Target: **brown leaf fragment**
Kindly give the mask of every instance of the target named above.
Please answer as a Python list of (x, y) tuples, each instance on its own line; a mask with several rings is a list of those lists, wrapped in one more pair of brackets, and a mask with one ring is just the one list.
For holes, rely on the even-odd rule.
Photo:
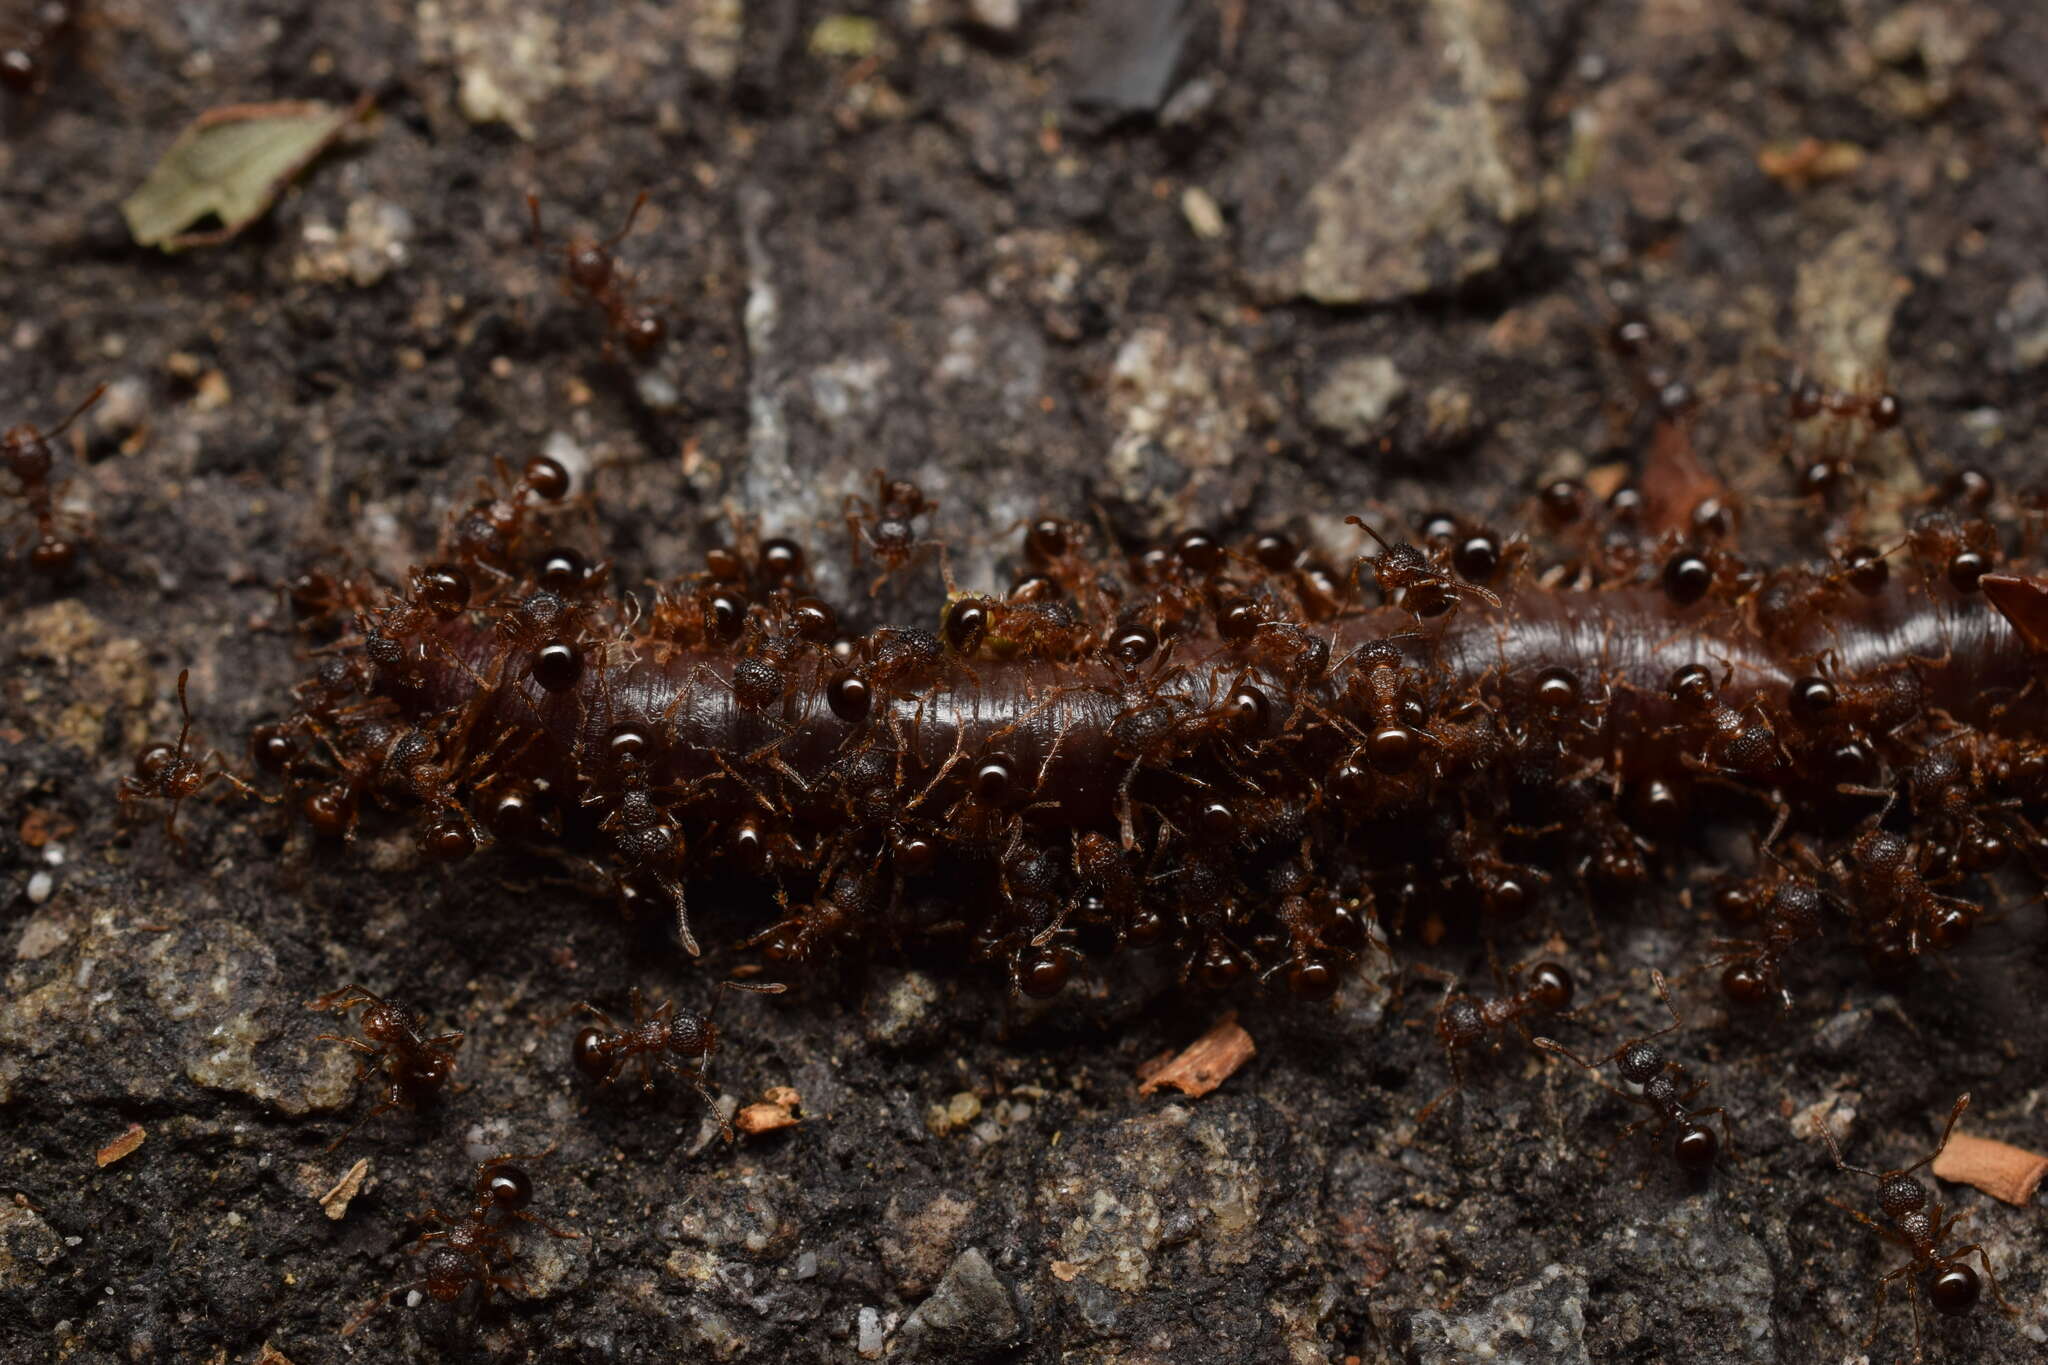
[(1998, 1141), (1955, 1132), (1931, 1166), (1934, 1176), (1945, 1181), (1966, 1183), (2011, 1205), (2022, 1206), (2031, 1202), (2048, 1168), (2048, 1157)]
[(1173, 1086), (1189, 1097), (1200, 1097), (1214, 1090), (1256, 1052), (1252, 1037), (1237, 1023), (1237, 1014), (1232, 1010), (1204, 1035), (1144, 1079), (1139, 1088), (1140, 1094), (1152, 1094), (1167, 1086)]
[(96, 1164), (103, 1168), (132, 1154), (145, 1141), (146, 1131), (141, 1125), (131, 1123), (126, 1131), (96, 1152)]
[[(269, 209), (279, 193), (351, 123), (367, 112), (372, 102), (367, 95), (348, 107), (313, 101), (293, 101), (222, 106), (203, 112), (179, 135), (141, 184), (120, 206), (136, 243), (172, 251), (227, 242)], [(193, 225), (209, 218), (218, 219), (218, 229), (191, 232)]]
[(369, 1167), (368, 1158), (358, 1160), (334, 1185), (318, 1197), (318, 1201), (329, 1220), (338, 1221), (344, 1217), (350, 1202), (361, 1189)]

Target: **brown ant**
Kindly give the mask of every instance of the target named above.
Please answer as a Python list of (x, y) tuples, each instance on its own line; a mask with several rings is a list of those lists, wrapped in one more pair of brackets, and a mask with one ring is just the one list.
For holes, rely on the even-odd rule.
[[(612, 340), (616, 339), (638, 358), (644, 359), (660, 348), (667, 336), (666, 326), (658, 314), (636, 306), (631, 289), (631, 278), (618, 267), (611, 250), (628, 235), (650, 196), (644, 190), (637, 197), (617, 231), (601, 241), (574, 236), (562, 250), (565, 263), (563, 280), (565, 291), (581, 295), (606, 315)], [(538, 196), (530, 192), (526, 196), (536, 244), (544, 244)]]
[[(566, 467), (551, 457), (540, 454), (527, 460), (515, 481), (505, 461), (495, 461), (498, 485), (483, 480), (481, 491), (485, 495), (449, 522), (442, 539), (445, 558), (455, 561), (452, 566), (431, 566), (428, 572), (451, 567), (459, 578), (463, 569), (503, 583), (514, 578), (513, 566), (519, 561), (530, 515), (541, 504), (559, 504), (569, 495), (572, 481)], [(445, 590), (453, 600), (455, 584)]]
[[(1658, 1136), (1671, 1131), (1670, 1153), (1678, 1166), (1691, 1173), (1705, 1172), (1714, 1165), (1721, 1145), (1713, 1130), (1699, 1121), (1710, 1115), (1719, 1115), (1730, 1152), (1734, 1147), (1725, 1109), (1719, 1106), (1694, 1110), (1689, 1104), (1708, 1084), (1702, 1078), (1681, 1091), (1689, 1078), (1684, 1064), (1669, 1058), (1653, 1040), (1684, 1027), (1661, 972), (1652, 971), (1653, 982), (1672, 1019), (1671, 1024), (1646, 1036), (1626, 1041), (1615, 1053), (1597, 1062), (1588, 1061), (1547, 1036), (1534, 1039), (1535, 1047), (1572, 1061), (1612, 1093), (1646, 1106), (1650, 1115), (1625, 1127), (1615, 1145), (1652, 1123)], [(1599, 1069), (1614, 1062), (1622, 1079), (1641, 1088), (1637, 1094), (1623, 1091), (1598, 1076)]]
[(362, 1038), (336, 1034), (319, 1034), (320, 1040), (340, 1042), (358, 1054), (357, 1084), (379, 1069), (383, 1074), (383, 1092), (379, 1103), (331, 1143), (327, 1150), (332, 1152), (363, 1125), (383, 1113), (400, 1108), (417, 1111), (433, 1102), (456, 1068), (455, 1051), (466, 1036), (460, 1031), (424, 1036), (422, 1018), (410, 1008), (382, 999), (362, 986), (353, 983), (307, 1003), (308, 1009), (344, 1013), (362, 1007), (359, 1023)]
[[(629, 996), (633, 1025), (623, 1028), (587, 1000), (576, 1006), (600, 1022), (580, 1028), (572, 1042), (571, 1057), (578, 1070), (600, 1085), (611, 1085), (630, 1060), (637, 1060), (643, 1074), (643, 1091), (653, 1092), (657, 1068), (682, 1076), (695, 1088), (717, 1120), (727, 1143), (736, 1138), (731, 1124), (716, 1107), (716, 1097), (705, 1081), (710, 1060), (720, 1044), (714, 1018), (720, 994), (703, 1014), (664, 1001), (650, 1013), (637, 986)], [(728, 980), (720, 983), (719, 990), (779, 994), (787, 989), (780, 983), (748, 983)]]
[(1845, 883), (1856, 893), (1858, 908), (1867, 907), (1866, 920), (1876, 937), (1901, 939), (1907, 952), (1916, 957), (1929, 946), (1948, 950), (1960, 945), (1971, 933), (1983, 909), (1973, 902), (1940, 894), (1930, 886), (1913, 843), (1900, 834), (1873, 825), (1858, 836), (1837, 865)]
[(180, 672), (177, 688), (184, 721), (176, 744), (154, 744), (143, 749), (136, 759), (133, 775), (123, 780), (117, 797), (124, 806), (134, 801), (165, 800), (171, 804), (165, 820), (165, 833), (181, 850), (185, 847), (183, 838), (175, 829), (175, 820), (183, 802), (217, 779), (226, 781), (248, 798), (269, 800), (241, 778), (223, 768), (207, 768), (204, 759), (192, 757), (187, 747), (191, 721), (187, 697), (188, 668)]
[(1915, 1362), (1924, 1359), (1917, 1275), (1925, 1270), (1935, 1274), (1927, 1293), (1935, 1310), (1950, 1317), (1968, 1313), (1978, 1301), (1983, 1287), (1975, 1270), (1963, 1262), (1972, 1252), (1978, 1256), (1993, 1297), (2008, 1316), (2018, 1311), (2003, 1297), (1983, 1246), (1975, 1242), (1944, 1253), (1939, 1245), (1966, 1213), (1958, 1213), (1944, 1221), (1944, 1206), (1938, 1202), (1927, 1212), (1928, 1190), (1911, 1174), (1934, 1161), (1946, 1147), (1955, 1125), (1972, 1098), (1967, 1091), (1956, 1099), (1939, 1142), (1931, 1152), (1908, 1167), (1880, 1172), (1847, 1164), (1825, 1119), (1814, 1124), (1840, 1170), (1871, 1177), (1879, 1182), (1879, 1204), (1885, 1223), (1830, 1197), (1829, 1201), (1886, 1240), (1905, 1249), (1914, 1259), (1877, 1280), (1879, 1308), (1885, 1303), (1891, 1281), (1906, 1278), (1915, 1327)]
[(880, 469), (875, 471), (876, 496), (873, 505), (856, 495), (846, 496), (844, 510), (856, 569), (861, 565), (863, 545), (882, 570), (869, 588), (871, 598), (891, 576), (903, 570), (923, 551), (943, 548), (938, 541), (918, 539), (914, 524), (915, 518), (933, 513), (938, 506), (912, 481), (890, 478)]
[[(49, 442), (63, 434), (82, 415), (99, 402), (109, 386), (101, 382), (60, 424), (45, 433), (29, 423), (15, 425), (0, 435), (0, 452), (16, 482), (16, 493), (26, 505), (36, 524), (35, 539), (28, 561), (39, 572), (53, 577), (70, 569), (77, 558), (77, 540), (61, 532), (54, 503), (57, 486), (50, 481), (54, 463)], [(11, 50), (3, 55), (10, 58), (17, 54)]]
[[(1435, 1031), (1443, 1045), (1452, 1076), (1451, 1084), (1417, 1113), (1417, 1126), (1425, 1123), (1441, 1104), (1461, 1091), (1464, 1079), (1460, 1059), (1466, 1050), (1511, 1025), (1528, 1041), (1535, 1042), (1524, 1016), (1540, 1013), (1561, 1017), (1567, 1016), (1575, 990), (1573, 978), (1563, 965), (1550, 961), (1519, 964), (1512, 974), (1504, 971), (1490, 943), (1486, 955), (1500, 994), (1482, 997), (1449, 988), (1437, 1012)], [(1455, 985), (1456, 978), (1421, 964), (1413, 964), (1414, 970), (1443, 979), (1448, 987)], [(1518, 990), (1511, 984), (1511, 975), (1519, 975), (1527, 968), (1527, 985)]]
[[(1501, 607), (1501, 599), (1487, 587), (1463, 580), (1434, 564), (1420, 548), (1405, 542), (1391, 544), (1359, 516), (1348, 516), (1347, 522), (1365, 531), (1380, 546), (1381, 554), (1370, 560), (1375, 581), (1383, 595), (1418, 619), (1444, 615), (1452, 609), (1459, 594), (1470, 595), (1497, 609)], [(1369, 561), (1361, 556), (1353, 570)]]
[(532, 1181), (524, 1167), (512, 1163), (542, 1160), (553, 1149), (535, 1154), (503, 1154), (476, 1166), (472, 1207), (460, 1221), (429, 1207), (418, 1217), (439, 1225), (436, 1230), (423, 1232), (407, 1250), (409, 1254), (422, 1254), (422, 1276), (398, 1284), (366, 1306), (342, 1328), (341, 1335), (351, 1335), (376, 1312), (402, 1292), (420, 1289), (442, 1304), (455, 1303), (471, 1285), (479, 1285), (484, 1301), (498, 1288), (526, 1296), (525, 1286), (512, 1275), (500, 1273), (498, 1262), (507, 1249), (508, 1217), (540, 1226), (552, 1236), (570, 1241), (582, 1238), (578, 1232), (560, 1230), (526, 1209), (532, 1199)]
[(1739, 1004), (1756, 1004), (1775, 991), (1785, 1009), (1792, 1009), (1793, 999), (1781, 976), (1784, 962), (1800, 945), (1821, 933), (1822, 913), (1827, 903), (1824, 893), (1808, 878), (1786, 871), (1773, 878), (1725, 885), (1716, 896), (1724, 917), (1739, 923), (1761, 917), (1763, 924), (1761, 935), (1753, 940), (1714, 940), (1706, 946), (1721, 953), (1712, 962), (1723, 969), (1720, 980), (1724, 994)]

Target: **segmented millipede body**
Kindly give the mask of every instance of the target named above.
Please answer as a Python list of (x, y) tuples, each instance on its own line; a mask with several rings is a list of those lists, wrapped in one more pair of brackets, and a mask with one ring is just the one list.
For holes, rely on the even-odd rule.
[[(2038, 874), (2048, 777), (2040, 667), (2044, 595), (2030, 505), (1983, 499), (1905, 508), (1905, 539), (1880, 552), (1831, 529), (1823, 558), (1772, 565), (1739, 557), (1724, 491), (1686, 470), (1644, 480), (1661, 498), (1596, 507), (1577, 484), (1545, 489), (1526, 535), (1430, 518), (1417, 545), (1380, 533), (1343, 575), (1268, 534), (1237, 549), (1203, 532), (1135, 557), (1094, 553), (1081, 526), (1045, 518), (1024, 534), (1025, 578), (1007, 596), (954, 595), (935, 621), (850, 629), (809, 590), (804, 552), (785, 539), (711, 548), (704, 571), (656, 586), (650, 602), (612, 591), (607, 567), (544, 537), (568, 476), (540, 458), (450, 521), (439, 562), (415, 570), (405, 591), (335, 581), (320, 602), (356, 602), (354, 625), (263, 735), (258, 756), (316, 830), (344, 838), (379, 811), (412, 812), (428, 852), (454, 859), (501, 841), (589, 860), (630, 896), (668, 904), (694, 953), (688, 886), (707, 875), (752, 882), (760, 917), (739, 926), (771, 961), (795, 963), (943, 929), (1032, 995), (1056, 993), (1079, 958), (1150, 946), (1197, 984), (1221, 988), (1255, 973), (1322, 996), (1366, 948), (1366, 921), (1509, 919), (1582, 888), (1608, 899), (1641, 885), (1705, 813), (1755, 827), (1760, 871), (1797, 862), (1816, 882), (1826, 924), (1776, 925), (1770, 983), (1810, 937), (1850, 938), (1887, 968), (1966, 938), (1991, 891), (1983, 876), (2014, 859)], [(1668, 435), (1652, 459), (1691, 459)]]

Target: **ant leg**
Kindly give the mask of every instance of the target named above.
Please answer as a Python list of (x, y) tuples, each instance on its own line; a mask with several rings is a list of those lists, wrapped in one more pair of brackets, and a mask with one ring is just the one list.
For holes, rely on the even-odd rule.
[(381, 1005), (382, 1000), (364, 987), (355, 983), (350, 983), (307, 1003), (307, 1009), (339, 1011), (351, 1009), (360, 1004)]
[(340, 1329), (339, 1335), (346, 1337), (354, 1334), (366, 1322), (400, 1293), (425, 1286), (428, 1282), (424, 1277), (399, 1283), (368, 1303)]
[(355, 1051), (373, 1056), (382, 1055), (383, 1049), (358, 1038), (342, 1035), (325, 1034), (317, 1036), (316, 1041), (333, 1041), (341, 1043)]
[(395, 1102), (387, 1100), (372, 1108), (326, 1147), (323, 1154), (330, 1154), (336, 1150), (354, 1134), (373, 1119), (398, 1107)]
[(1730, 1161), (1736, 1160), (1730, 1119), (1724, 1107), (1717, 1106), (1707, 1109), (1692, 1111), (1691, 1117), (1695, 1122), (1709, 1115), (1719, 1115), (1719, 1125), (1723, 1130), (1724, 1151)]
[(1452, 1075), (1452, 1083), (1447, 1089), (1431, 1100), (1417, 1113), (1416, 1122), (1419, 1127), (1426, 1122), (1439, 1105), (1462, 1089), (1463, 1079), (1457, 1049), (1446, 1046), (1447, 1061)]
[(737, 1140), (735, 1131), (730, 1121), (718, 1106), (718, 1096), (709, 1088), (700, 1071), (691, 1075), (691, 1083), (707, 1106), (707, 1112), (717, 1120), (724, 1140), (729, 1144)]
[(1899, 1236), (1896, 1230), (1872, 1218), (1861, 1210), (1828, 1196), (1825, 1200), (1887, 1240), (1897, 1240)]

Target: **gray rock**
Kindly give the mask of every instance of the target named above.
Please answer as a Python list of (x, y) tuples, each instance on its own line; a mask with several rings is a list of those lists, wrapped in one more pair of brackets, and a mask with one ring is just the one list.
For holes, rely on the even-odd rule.
[(1404, 1359), (1416, 1365), (1467, 1365), (1475, 1361), (1496, 1362), (1500, 1365), (1576, 1365), (1590, 1360), (1584, 1338), (1588, 1282), (1582, 1268), (1552, 1263), (1535, 1278), (1492, 1298), (1476, 1311), (1454, 1318), (1431, 1308), (1409, 1315), (1400, 1332), (1406, 1338)]
[(1776, 1279), (1764, 1245), (1712, 1190), (1674, 1204), (1658, 1219), (1623, 1224), (1610, 1230), (1595, 1251), (1611, 1267), (1602, 1280), (1614, 1282), (1611, 1305), (1601, 1316), (1615, 1322), (1626, 1322), (1641, 1304), (1647, 1317), (1687, 1324), (1687, 1341), (1694, 1358), (1719, 1362), (1778, 1362), (1771, 1313)]
[(1354, 306), (1450, 288), (1500, 265), (1511, 229), (1537, 207), (1533, 154), (1518, 112), (1528, 84), (1513, 62), (1512, 13), (1497, 0), (1440, 0), (1433, 10), (1444, 70), (1417, 70), (1370, 107), (1345, 151), (1306, 196), (1312, 234), (1300, 259), (1299, 292), (1321, 303)]
[(2015, 372), (2030, 370), (2048, 361), (2048, 277), (2030, 275), (2014, 284), (1997, 316), (1997, 326), (2007, 339), (2005, 360), (2008, 368)]
[(955, 1259), (931, 1295), (907, 1318), (890, 1347), (890, 1355), (902, 1354), (911, 1358), (958, 1359), (999, 1346), (1017, 1336), (1022, 1326), (1008, 1289), (978, 1247), (970, 1247)]
[(1316, 425), (1354, 445), (1365, 445), (1384, 432), (1394, 408), (1408, 392), (1407, 382), (1391, 356), (1372, 354), (1351, 356), (1334, 365), (1310, 398), (1310, 415)]
[(0, 1205), (0, 1291), (32, 1289), (41, 1282), (44, 1274), (63, 1254), (62, 1240), (36, 1212), (24, 1204), (9, 1202)]

